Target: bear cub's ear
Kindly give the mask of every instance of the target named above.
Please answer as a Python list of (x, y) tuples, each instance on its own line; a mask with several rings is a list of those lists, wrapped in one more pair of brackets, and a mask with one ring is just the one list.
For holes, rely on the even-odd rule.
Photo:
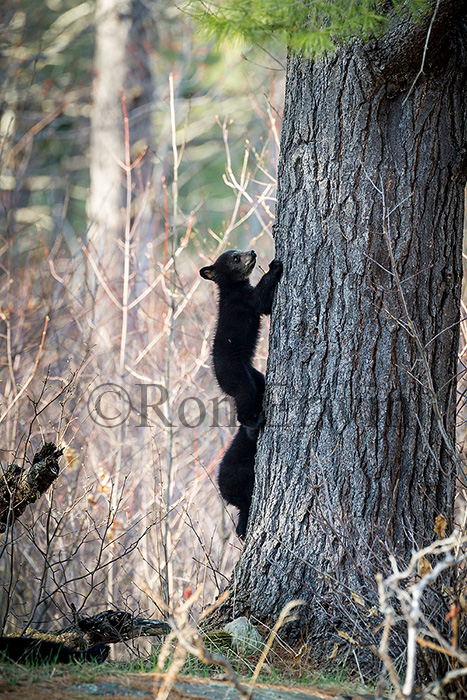
[(215, 266), (206, 266), (208, 267), (203, 267), (200, 271), (200, 273), (201, 277), (205, 279), (214, 281), (216, 277), (216, 273), (214, 267)]

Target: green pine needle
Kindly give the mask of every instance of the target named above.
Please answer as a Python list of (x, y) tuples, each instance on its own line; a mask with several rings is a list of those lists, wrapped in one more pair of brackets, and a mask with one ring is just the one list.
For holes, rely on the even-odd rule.
[(388, 3), (377, 0), (190, 0), (184, 9), (195, 19), (206, 36), (220, 43), (225, 40), (253, 44), (264, 44), (274, 37), (286, 44), (291, 52), (314, 57), (332, 52), (346, 41), (357, 38), (367, 40), (384, 32), (391, 18), (403, 15), (416, 19), (433, 4), (432, 0), (392, 0)]

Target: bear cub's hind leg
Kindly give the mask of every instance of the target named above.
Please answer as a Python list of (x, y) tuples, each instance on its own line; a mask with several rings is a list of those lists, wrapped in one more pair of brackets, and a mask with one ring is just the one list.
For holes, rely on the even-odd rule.
[[(224, 456), (219, 467), (218, 482), (220, 492), (225, 501), (239, 509), (239, 517), (236, 529), (237, 535), (244, 540), (246, 531), (254, 484), (254, 466), (258, 431), (247, 428), (241, 425)], [(250, 430), (253, 438), (248, 435)]]

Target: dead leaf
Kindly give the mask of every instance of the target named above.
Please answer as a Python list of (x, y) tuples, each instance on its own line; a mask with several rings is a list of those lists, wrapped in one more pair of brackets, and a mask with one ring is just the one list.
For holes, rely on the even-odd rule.
[(417, 567), (417, 572), (420, 577), (421, 578), (427, 574), (431, 572), (432, 568), (431, 565), (425, 556), (423, 556), (419, 559)]
[(434, 530), (436, 534), (439, 539), (444, 539), (446, 535), (446, 531), (448, 526), (448, 523), (446, 519), (443, 515), (438, 515), (435, 519), (435, 523)]
[(361, 596), (353, 591), (351, 591), (351, 595), (355, 603), (362, 607), (365, 607), (365, 604)]
[(331, 653), (327, 658), (330, 660), (332, 660), (336, 658), (337, 657), (338, 649), (338, 645), (335, 641), (333, 648), (333, 650)]
[(338, 636), (339, 636), (347, 641), (351, 644), (353, 645), (361, 648), (357, 641), (350, 636), (350, 635), (345, 632), (339, 631), (337, 631)]
[(72, 468), (76, 466), (78, 460), (78, 456), (77, 452), (68, 446), (66, 446), (63, 451), (63, 455), (65, 458), (67, 467), (71, 469)]
[[(300, 648), (294, 655), (292, 666), (295, 669), (299, 667), (305, 654), (307, 653), (308, 649), (306, 644), (302, 644)], [(332, 655), (329, 657), (327, 658), (332, 658)], [(264, 670), (264, 665), (263, 668)]]
[(111, 489), (111, 477), (109, 473), (102, 467), (98, 474), (98, 478), (99, 482), (98, 486), (98, 490), (103, 493), (110, 493)]

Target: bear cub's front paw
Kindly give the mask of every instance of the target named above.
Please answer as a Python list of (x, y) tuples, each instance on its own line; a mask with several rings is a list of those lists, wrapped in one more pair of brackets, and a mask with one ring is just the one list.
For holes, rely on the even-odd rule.
[(269, 268), (269, 272), (272, 273), (279, 279), (282, 273), (283, 269), (283, 263), (279, 260), (275, 259), (270, 263)]

